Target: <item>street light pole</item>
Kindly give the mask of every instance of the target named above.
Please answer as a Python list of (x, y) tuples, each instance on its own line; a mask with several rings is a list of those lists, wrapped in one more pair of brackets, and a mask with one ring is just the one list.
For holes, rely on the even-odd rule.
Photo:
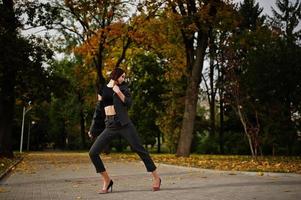
[(27, 151), (29, 151), (30, 137), (31, 124), (34, 125), (35, 123), (35, 121), (30, 121), (29, 123), (28, 132), (27, 145)]
[(30, 134), (31, 124), (31, 120), (29, 120), (28, 129), (27, 143), (27, 151), (29, 151), (29, 142)]
[(20, 147), (20, 153), (22, 153), (23, 139), (24, 125), (25, 114), (26, 110), (25, 106), (24, 105), (23, 110), (22, 125), (21, 132)]
[[(23, 110), (22, 125), (21, 132), (20, 147), (20, 153), (22, 153), (23, 144), (23, 140), (24, 126), (25, 116), (27, 112), (32, 108), (30, 106), (27, 110), (24, 105)], [(29, 103), (29, 107), (31, 102), (32, 101), (29, 101), (28, 105)]]

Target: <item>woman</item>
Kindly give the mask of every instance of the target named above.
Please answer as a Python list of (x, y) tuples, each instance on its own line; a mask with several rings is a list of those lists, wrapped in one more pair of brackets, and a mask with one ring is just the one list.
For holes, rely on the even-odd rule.
[[(139, 155), (143, 162), (148, 172), (151, 172), (153, 177), (153, 191), (157, 191), (160, 190), (161, 180), (156, 170), (156, 167), (148, 152), (145, 149), (140, 142), (137, 132), (133, 124), (128, 116), (127, 110), (131, 103), (131, 97), (129, 91), (127, 87), (124, 83), (125, 77), (125, 72), (119, 68), (115, 68), (111, 74), (109, 83), (102, 88), (101, 92), (99, 92), (98, 98), (103, 104), (106, 117), (105, 118), (105, 130), (97, 137), (90, 150), (89, 153), (90, 158), (96, 169), (96, 172), (101, 174), (103, 181), (103, 185), (102, 189), (99, 193), (108, 193), (110, 188), (112, 190), (113, 185), (113, 181), (108, 174), (99, 155), (103, 149), (115, 136), (120, 135), (124, 137), (129, 143), (134, 151)], [(92, 137), (91, 133), (89, 132), (89, 137)]]

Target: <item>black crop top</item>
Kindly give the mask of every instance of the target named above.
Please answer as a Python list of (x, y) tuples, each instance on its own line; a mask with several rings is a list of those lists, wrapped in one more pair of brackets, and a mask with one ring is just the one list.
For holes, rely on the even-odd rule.
[(114, 93), (112, 88), (111, 88), (106, 85), (105, 85), (102, 90), (102, 98), (104, 106), (108, 106), (113, 105), (113, 93)]

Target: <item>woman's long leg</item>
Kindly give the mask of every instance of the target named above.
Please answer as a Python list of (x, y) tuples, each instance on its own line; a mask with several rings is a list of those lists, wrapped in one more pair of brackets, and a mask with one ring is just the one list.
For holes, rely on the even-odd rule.
[(96, 139), (92, 146), (91, 147), (89, 153), (91, 160), (95, 167), (97, 173), (100, 173), (105, 171), (105, 168), (103, 163), (99, 155), (101, 152), (110, 141), (114, 138), (117, 133), (116, 131), (112, 130), (106, 128)]
[(136, 129), (132, 123), (129, 123), (125, 128), (120, 131), (120, 133), (129, 143), (133, 151), (135, 151), (143, 161), (148, 172), (152, 172), (156, 170), (156, 167), (148, 152), (142, 145), (140, 141), (140, 139), (136, 130)]

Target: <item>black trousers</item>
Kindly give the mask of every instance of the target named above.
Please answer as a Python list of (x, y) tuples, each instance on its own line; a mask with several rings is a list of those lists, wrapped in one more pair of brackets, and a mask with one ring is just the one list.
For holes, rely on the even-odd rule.
[(120, 135), (128, 141), (133, 151), (134, 151), (139, 155), (145, 166), (148, 172), (155, 171), (156, 167), (148, 152), (146, 150), (142, 145), (136, 130), (132, 122), (122, 127), (116, 115), (114, 116), (106, 116), (105, 123), (106, 127), (104, 131), (98, 136), (93, 144), (90, 149), (89, 154), (90, 158), (96, 169), (97, 174), (98, 173), (106, 171), (103, 163), (99, 155), (105, 146), (113, 139), (118, 135)]

